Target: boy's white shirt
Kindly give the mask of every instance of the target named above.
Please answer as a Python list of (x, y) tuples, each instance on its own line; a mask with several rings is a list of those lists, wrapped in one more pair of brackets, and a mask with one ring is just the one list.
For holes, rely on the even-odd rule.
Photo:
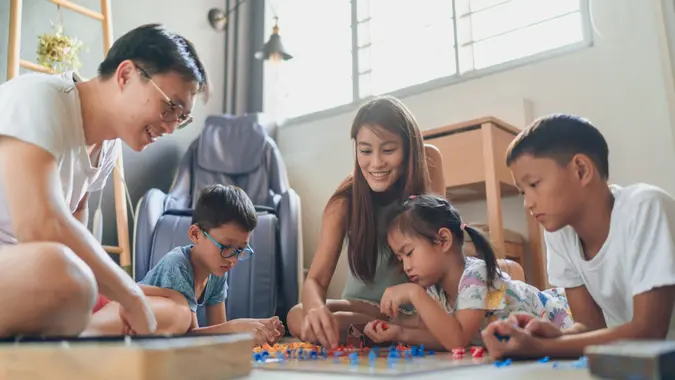
[[(65, 201), (71, 213), (75, 211), (80, 201), (86, 193), (102, 189), (105, 185), (106, 179), (112, 171), (121, 148), (119, 140), (106, 141), (101, 148), (98, 165), (94, 167), (87, 151), (84, 132), (79, 94), (75, 85), (80, 79), (74, 72), (55, 75), (35, 74), (24, 74), (0, 85), (0, 135), (10, 136), (35, 145), (44, 149), (55, 157)], [(13, 230), (4, 188), (4, 184), (0, 183), (0, 246), (17, 243)]]
[[(666, 192), (656, 186), (640, 183), (624, 187), (609, 185), (615, 198), (608, 237), (598, 254), (591, 260), (586, 261), (577, 233), (569, 226), (552, 233), (544, 232), (547, 251), (547, 267), (550, 283), (555, 286), (570, 288), (585, 285), (590, 294), (603, 311), (607, 326), (611, 327), (631, 322), (633, 315), (633, 297), (658, 287), (675, 284), (675, 200)], [(668, 339), (675, 339), (675, 310), (671, 318)]]

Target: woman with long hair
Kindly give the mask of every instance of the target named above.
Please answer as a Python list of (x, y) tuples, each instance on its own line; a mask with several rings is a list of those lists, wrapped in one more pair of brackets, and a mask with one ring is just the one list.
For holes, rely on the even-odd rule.
[[(287, 322), (291, 334), (306, 341), (314, 341), (328, 347), (335, 347), (349, 325), (364, 323), (383, 316), (379, 310), (379, 300), (387, 287), (409, 281), (398, 264), (383, 237), (382, 218), (387, 208), (411, 195), (432, 192), (444, 195), (445, 187), (440, 150), (430, 145), (425, 145), (416, 120), (404, 104), (394, 97), (384, 96), (369, 101), (360, 108), (351, 126), (351, 137), (355, 144), (355, 164), (353, 173), (344, 180), (329, 200), (324, 210), (320, 241), (303, 287), (302, 304), (297, 305), (288, 313)], [(345, 238), (350, 270), (341, 300), (326, 300), (326, 292), (335, 270)]]

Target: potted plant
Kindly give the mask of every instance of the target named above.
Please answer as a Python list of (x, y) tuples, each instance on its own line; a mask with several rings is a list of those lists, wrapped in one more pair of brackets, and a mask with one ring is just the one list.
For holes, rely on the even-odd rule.
[(39, 43), (37, 51), (37, 60), (38, 64), (46, 67), (56, 72), (61, 72), (69, 70), (74, 70), (80, 68), (81, 64), (78, 53), (82, 47), (82, 41), (76, 38), (67, 36), (63, 34), (63, 27), (57, 24), (53, 33), (46, 33), (38, 37)]

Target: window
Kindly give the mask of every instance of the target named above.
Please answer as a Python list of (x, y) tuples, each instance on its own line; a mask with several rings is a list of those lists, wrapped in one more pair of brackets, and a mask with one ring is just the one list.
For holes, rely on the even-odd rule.
[[(465, 76), (490, 68), (568, 46), (588, 44), (586, 0), (325, 0), (267, 0), (279, 18), (280, 32), (284, 45), (294, 58), (276, 65), (267, 65), (265, 75), (266, 111), (272, 106), (285, 117), (292, 118), (348, 104), (359, 103), (368, 96), (390, 93), (439, 79), (460, 80)], [(267, 30), (274, 24), (270, 21)]]

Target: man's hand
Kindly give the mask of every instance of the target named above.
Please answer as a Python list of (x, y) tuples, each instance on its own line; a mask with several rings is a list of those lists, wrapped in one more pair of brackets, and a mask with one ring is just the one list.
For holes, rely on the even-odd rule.
[(146, 335), (154, 333), (157, 327), (157, 322), (153, 312), (150, 307), (146, 297), (141, 292), (138, 296), (129, 298), (124, 304), (120, 303), (120, 315), (123, 325), (123, 334), (128, 335)]

